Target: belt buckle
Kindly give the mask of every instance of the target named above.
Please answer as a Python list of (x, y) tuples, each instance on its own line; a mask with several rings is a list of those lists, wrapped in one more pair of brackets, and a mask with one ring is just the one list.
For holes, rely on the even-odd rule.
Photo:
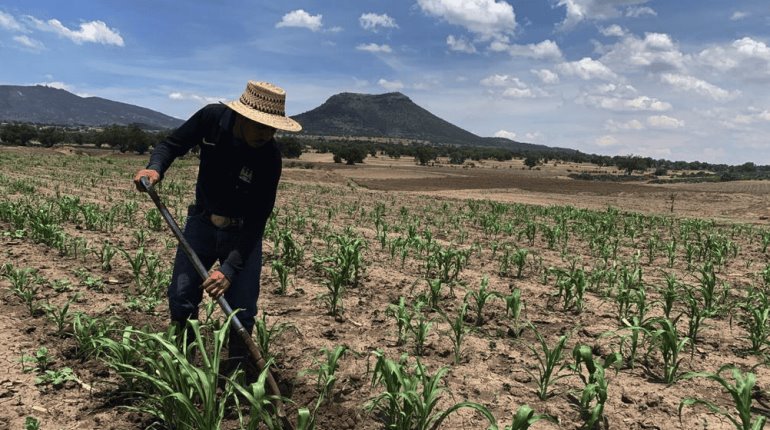
[(213, 225), (217, 227), (222, 229), (226, 228), (232, 224), (232, 219), (228, 217), (221, 216), (216, 214), (211, 214), (210, 219)]

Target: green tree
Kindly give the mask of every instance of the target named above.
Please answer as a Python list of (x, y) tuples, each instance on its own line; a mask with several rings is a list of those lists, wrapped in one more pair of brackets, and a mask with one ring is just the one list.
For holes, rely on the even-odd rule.
[(304, 145), (297, 139), (293, 137), (286, 137), (284, 136), (277, 140), (277, 142), (282, 155), (285, 158), (292, 159), (296, 159), (300, 157), (303, 151)]
[(538, 165), (539, 161), (539, 157), (533, 155), (529, 155), (524, 159), (524, 163), (530, 170), (534, 167)]
[(419, 164), (423, 166), (429, 164), (427, 163), (436, 159), (438, 154), (436, 149), (430, 146), (420, 145), (415, 148), (415, 159)]

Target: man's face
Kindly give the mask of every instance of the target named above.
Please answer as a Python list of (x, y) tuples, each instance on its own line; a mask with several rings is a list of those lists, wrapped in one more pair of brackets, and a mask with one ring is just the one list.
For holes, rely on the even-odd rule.
[(253, 147), (259, 147), (272, 139), (276, 131), (275, 128), (250, 120), (238, 114), (234, 127), (234, 135)]

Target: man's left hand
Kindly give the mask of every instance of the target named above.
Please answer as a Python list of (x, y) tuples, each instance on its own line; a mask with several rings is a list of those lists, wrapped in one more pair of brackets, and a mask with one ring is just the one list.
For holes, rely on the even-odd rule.
[(212, 298), (217, 299), (225, 293), (230, 286), (230, 281), (220, 270), (214, 270), (207, 279), (203, 282), (202, 287)]

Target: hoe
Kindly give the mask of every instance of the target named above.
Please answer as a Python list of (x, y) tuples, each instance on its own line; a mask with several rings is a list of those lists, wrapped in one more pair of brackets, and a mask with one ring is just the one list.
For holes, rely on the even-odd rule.
[[(188, 242), (184, 237), (181, 230), (169, 211), (160, 199), (147, 177), (141, 177), (141, 183), (151, 198), (178, 240), (183, 250), (195, 267), (196, 271), (202, 279), (208, 278), (208, 272)], [(258, 347), (240, 321), (234, 314), (231, 320), (231, 329), (236, 331), (244, 342), (258, 367), (261, 372), (265, 369), (266, 363), (261, 354)], [(279, 417), (287, 428), (294, 428), (286, 418), (279, 388), (271, 372), (268, 369), (266, 379), (268, 384), (268, 388), (277, 399), (275, 402), (276, 411)], [(217, 300), (217, 302), (223, 312), (227, 315), (231, 315), (233, 311), (231, 307), (224, 297), (220, 296)]]

